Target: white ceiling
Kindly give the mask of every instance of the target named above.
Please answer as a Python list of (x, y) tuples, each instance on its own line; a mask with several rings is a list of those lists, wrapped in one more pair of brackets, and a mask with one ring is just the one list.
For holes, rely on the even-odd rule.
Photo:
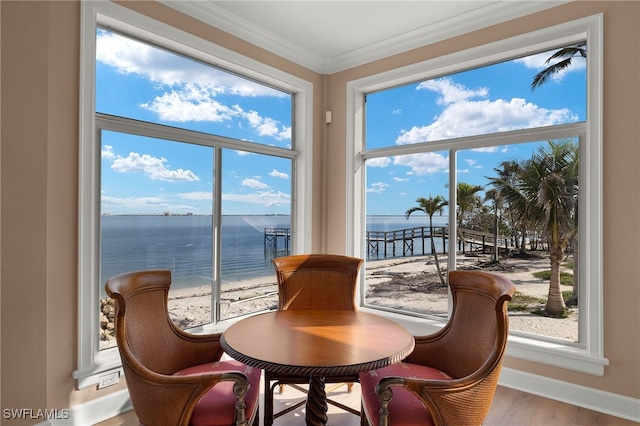
[(356, 0), (348, 1), (340, 0), (318, 1), (301, 0), (277, 1), (245, 1), (159, 0), (166, 5), (319, 73), (329, 74), (368, 62), (529, 14), (562, 4), (569, 0), (414, 0), (408, 1)]

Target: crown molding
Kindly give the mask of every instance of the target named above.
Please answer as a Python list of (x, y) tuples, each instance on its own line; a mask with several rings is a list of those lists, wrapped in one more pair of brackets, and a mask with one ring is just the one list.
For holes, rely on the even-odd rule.
[[(324, 72), (329, 75), (350, 68), (398, 54), (494, 25), (535, 13), (570, 2), (571, 0), (545, 1), (518, 1), (502, 0), (491, 4), (451, 18), (384, 40), (348, 53), (334, 56), (326, 62)], [(508, 8), (503, 4), (508, 1)]]
[(321, 73), (325, 65), (324, 59), (314, 53), (302, 48), (295, 44), (240, 17), (212, 3), (203, 1), (156, 0), (170, 8), (196, 19), (277, 55), (317, 72)]
[(568, 3), (575, 0), (523, 1), (501, 0), (460, 15), (345, 53), (332, 57), (324, 58), (250, 22), (210, 2), (198, 1), (157, 0), (168, 7), (205, 23), (320, 74), (331, 74), (450, 38)]

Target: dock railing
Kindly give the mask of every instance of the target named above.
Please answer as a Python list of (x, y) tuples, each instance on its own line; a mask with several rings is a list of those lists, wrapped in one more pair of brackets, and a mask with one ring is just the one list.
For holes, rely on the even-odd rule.
[[(433, 226), (433, 236), (429, 226), (425, 226), (387, 231), (366, 231), (367, 258), (382, 258), (406, 256), (412, 256), (434, 254), (430, 239), (434, 238), (434, 246), (444, 254), (447, 254), (449, 234), (447, 226)], [(492, 233), (483, 232), (467, 229), (461, 229), (462, 240), (458, 240), (458, 249), (465, 253), (467, 248), (471, 251), (491, 252), (494, 247), (494, 237)], [(499, 235), (498, 240), (498, 247), (507, 251), (514, 248), (510, 237)]]
[(442, 239), (442, 252), (446, 253), (446, 241), (448, 237), (448, 229), (444, 226), (433, 226), (433, 236), (432, 237), (429, 226), (424, 226), (388, 231), (366, 231), (367, 254), (369, 258), (374, 257), (391, 257), (433, 254), (430, 241), (431, 238)]
[[(444, 254), (447, 254), (449, 234), (447, 226), (434, 226), (432, 235), (430, 226), (422, 226), (388, 231), (366, 231), (367, 258), (380, 258), (414, 256), (434, 254), (432, 248), (431, 239), (434, 239), (434, 246)], [(492, 252), (494, 245), (494, 235), (490, 233), (461, 228), (462, 241), (458, 241), (458, 249), (464, 252), (467, 248), (472, 251)], [(280, 255), (287, 255), (290, 251), (290, 241), (291, 235), (290, 228), (270, 227), (264, 229), (264, 246), (265, 252), (271, 252)], [(513, 248), (513, 243), (510, 237), (499, 235), (498, 240), (498, 247), (507, 251)]]

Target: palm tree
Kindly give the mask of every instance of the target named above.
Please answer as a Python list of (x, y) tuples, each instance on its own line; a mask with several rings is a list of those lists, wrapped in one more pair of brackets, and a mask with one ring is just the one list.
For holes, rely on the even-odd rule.
[(457, 217), (457, 230), (459, 241), (462, 242), (462, 251), (465, 252), (464, 242), (464, 238), (461, 231), (464, 218), (466, 213), (471, 212), (473, 209), (482, 205), (481, 198), (476, 194), (484, 189), (481, 185), (473, 185), (459, 181), (457, 188), (457, 194), (456, 192), (458, 209), (456, 217)]
[(493, 210), (494, 218), (493, 239), (494, 237), (494, 250), (492, 256), (492, 262), (497, 263), (499, 259), (499, 247), (498, 243), (499, 231), (500, 218), (499, 214), (504, 206), (504, 199), (498, 190), (494, 189), (489, 189), (491, 190), (486, 191), (485, 197), (485, 201), (491, 201)]
[(566, 306), (560, 290), (560, 266), (567, 245), (576, 228), (575, 223), (575, 205), (577, 201), (577, 146), (571, 142), (559, 142), (549, 141), (547, 148), (543, 147), (529, 160), (525, 162), (522, 175), (522, 186), (525, 192), (530, 198), (535, 209), (535, 215), (548, 241), (550, 257), (550, 280), (549, 291), (545, 310), (549, 315), (556, 316), (563, 314)]
[(583, 58), (587, 58), (586, 41), (569, 46), (563, 47), (557, 51), (545, 61), (546, 65), (555, 59), (562, 59), (558, 62), (549, 66), (535, 75), (531, 84), (531, 90), (533, 91), (538, 87), (547, 82), (549, 78), (558, 73), (562, 70), (568, 68), (572, 63), (573, 58), (579, 56)]
[(444, 208), (448, 203), (442, 196), (430, 197), (428, 199), (420, 196), (416, 201), (418, 206), (408, 209), (405, 214), (407, 220), (413, 212), (420, 211), (426, 213), (429, 217), (429, 222), (431, 241), (431, 250), (434, 255), (437, 270), (442, 286), (446, 286), (440, 267), (436, 249), (435, 250), (433, 223), (432, 220), (434, 214), (438, 213), (443, 214)]
[(517, 246), (520, 241), (519, 248), (520, 254), (526, 254), (526, 238), (528, 230), (532, 223), (530, 201), (520, 185), (523, 164), (515, 160), (502, 161), (499, 168), (494, 169), (498, 176), (496, 177), (487, 177), (490, 183), (503, 199), (507, 206), (506, 210), (510, 216), (513, 228), (512, 232), (516, 241)]

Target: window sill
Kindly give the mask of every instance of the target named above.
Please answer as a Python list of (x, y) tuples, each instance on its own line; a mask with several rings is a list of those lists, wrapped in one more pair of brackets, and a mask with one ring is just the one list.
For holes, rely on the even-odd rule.
[(102, 376), (108, 375), (117, 372), (119, 378), (123, 378), (124, 374), (119, 354), (116, 347), (108, 349), (105, 349), (95, 356), (93, 365), (85, 369), (80, 369), (73, 371), (72, 376), (76, 382), (76, 389), (79, 390), (93, 386), (97, 386), (100, 382)]
[[(93, 365), (89, 368), (82, 370), (80, 369), (73, 371), (72, 376), (76, 381), (76, 389), (81, 390), (93, 386), (97, 386), (100, 382), (102, 377), (117, 372), (119, 378), (123, 378), (124, 374), (120, 357), (117, 348), (113, 348), (105, 349), (95, 356)], [(208, 324), (187, 330), (190, 333), (199, 334), (222, 333), (231, 325), (247, 316), (221, 321), (215, 324)], [(246, 316), (258, 314), (262, 312), (257, 312)]]
[(606, 357), (596, 356), (588, 353), (586, 349), (558, 342), (551, 342), (519, 336), (510, 335), (508, 341), (506, 355), (512, 357), (575, 371), (600, 376), (604, 376), (604, 366), (609, 365), (609, 361)]
[[(604, 367), (609, 364), (609, 359), (589, 354), (586, 349), (563, 343), (558, 341), (551, 342), (510, 334), (506, 351), (506, 356), (589, 374), (600, 376), (604, 375)], [(395, 321), (402, 325), (414, 335), (427, 335), (435, 332), (446, 324), (437, 320), (414, 317), (371, 308), (361, 307), (362, 311), (379, 315)]]

